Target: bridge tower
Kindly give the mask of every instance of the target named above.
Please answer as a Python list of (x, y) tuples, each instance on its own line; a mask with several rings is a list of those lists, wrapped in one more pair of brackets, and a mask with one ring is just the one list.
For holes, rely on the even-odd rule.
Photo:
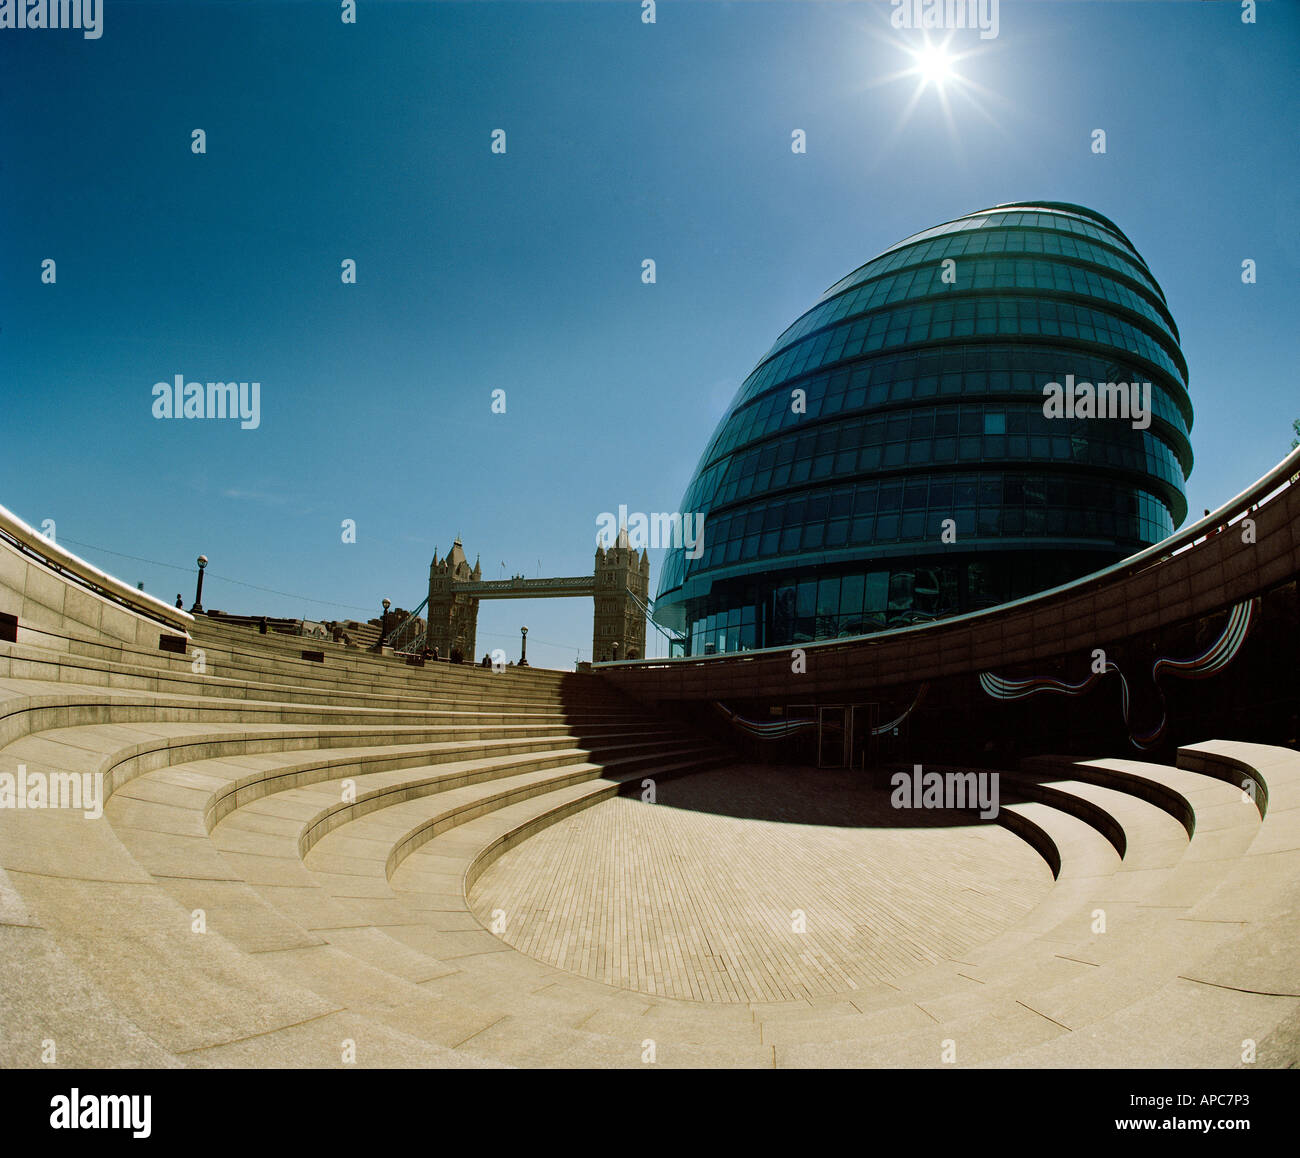
[(621, 527), (615, 546), (598, 545), (595, 557), (594, 582), (594, 614), (592, 655), (594, 660), (645, 658), (646, 617), (643, 608), (648, 600), (649, 568), (648, 554), (644, 549), (639, 553), (629, 545), (626, 527)]
[(461, 541), (457, 538), (448, 554), (440, 561), (435, 550), (429, 573), (427, 647), (438, 649), (440, 657), (447, 658), (455, 647), (459, 647), (468, 663), (476, 662), (476, 630), (479, 599), (454, 592), (451, 585), (457, 582), (480, 582), (482, 575), (478, 560), (470, 569)]

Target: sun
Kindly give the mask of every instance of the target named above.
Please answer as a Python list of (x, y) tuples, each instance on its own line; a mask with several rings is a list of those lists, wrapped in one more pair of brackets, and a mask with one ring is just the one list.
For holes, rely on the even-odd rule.
[(924, 38), (902, 43), (894, 36), (875, 29), (874, 34), (881, 42), (882, 56), (892, 57), (896, 64), (896, 70), (882, 73), (864, 81), (863, 90), (910, 80), (912, 89), (898, 111), (881, 147), (887, 151), (901, 135), (908, 131), (913, 115), (923, 111), (928, 117), (937, 112), (946, 126), (955, 150), (960, 150), (961, 140), (954, 118), (954, 107), (964, 115), (972, 113), (998, 127), (990, 106), (1009, 103), (968, 74), (968, 65), (993, 49), (993, 44), (956, 45), (953, 32), (934, 38), (926, 31)]
[(928, 44), (913, 54), (916, 62), (915, 72), (921, 79), (922, 87), (932, 84), (938, 89), (942, 89), (946, 81), (953, 77), (953, 59), (942, 45)]

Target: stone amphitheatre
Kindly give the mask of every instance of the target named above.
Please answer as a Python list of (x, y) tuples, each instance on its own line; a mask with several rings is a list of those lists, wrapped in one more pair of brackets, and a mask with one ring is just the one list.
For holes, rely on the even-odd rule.
[[(612, 664), (581, 672), (428, 663), (185, 613), (100, 572), (0, 508), (0, 770), (11, 787), (0, 811), (0, 1062), (16, 1066), (116, 1067), (1289, 1067), (1300, 1061), (1300, 756), (1286, 744), (1194, 735), (1161, 762), (1139, 753), (1059, 756), (1043, 749), (1001, 769), (1001, 811), (991, 822), (970, 811), (899, 812), (871, 774), (764, 763), (710, 705), (791, 697), (788, 653)], [(1252, 601), (1293, 608), (1300, 563), (1300, 488), (1286, 485), (1300, 462), (1294, 454), (1267, 480), (1146, 558), (1019, 604), (862, 640), (809, 644), (807, 692), (817, 701), (895, 681), (898, 663), (937, 681), (1019, 669), (1076, 645), (1061, 624), (1112, 614), (1145, 632)], [(1225, 555), (1230, 536), (1211, 533), (1248, 513), (1259, 523), (1255, 551)], [(56, 806), (72, 785), (101, 785), (103, 810)]]

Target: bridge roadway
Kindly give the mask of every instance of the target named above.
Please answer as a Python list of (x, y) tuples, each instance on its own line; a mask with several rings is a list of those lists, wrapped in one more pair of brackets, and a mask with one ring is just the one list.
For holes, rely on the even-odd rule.
[(595, 580), (593, 575), (580, 576), (529, 579), (517, 576), (508, 580), (466, 581), (456, 581), (451, 584), (451, 593), (467, 595), (476, 598), (522, 598), (595, 596)]

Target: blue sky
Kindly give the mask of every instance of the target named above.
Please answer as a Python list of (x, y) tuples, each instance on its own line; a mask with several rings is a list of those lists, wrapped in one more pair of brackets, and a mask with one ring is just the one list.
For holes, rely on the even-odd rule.
[[(905, 71), (924, 33), (891, 28), (889, 3), (661, 2), (650, 26), (637, 3), (359, 3), (356, 26), (342, 25), (335, 3), (108, 3), (97, 41), (71, 31), (0, 29), (0, 501), (94, 563), (165, 598), (192, 597), (194, 556), (210, 556), (205, 606), (317, 618), (365, 617), (384, 594), (408, 609), (423, 597), (430, 554), (459, 535), (487, 574), (588, 574), (602, 511), (675, 511), (700, 451), (736, 388), (778, 334), (839, 277), (904, 236), (994, 202), (1043, 198), (1084, 203), (1111, 217), (1133, 240), (1163, 287), (1183, 337), (1196, 415), (1189, 509), (1219, 506), (1283, 457), (1300, 404), (1296, 383), (1299, 4), (1260, 3), (1257, 25), (1242, 25), (1237, 2), (1002, 2), (997, 39), (957, 30), (947, 44), (963, 82), (921, 92)], [(530, 658), (555, 667), (591, 654), (590, 600), (483, 603), (478, 648), (515, 647), (521, 622), (530, 625)], [(152, 418), (153, 383), (174, 378), (260, 381), (261, 424)], [(1241, 284), (1242, 259), (1258, 262), (1258, 284)], [(1107, 155), (1090, 152), (1092, 129), (1107, 130)], [(340, 282), (342, 259), (358, 262), (357, 284)], [(43, 259), (57, 260), (57, 283), (40, 283)], [(207, 154), (191, 153), (192, 129), (206, 130)], [(656, 284), (641, 284), (642, 259), (656, 261)], [(790, 151), (794, 128), (806, 130), (807, 154)], [(490, 412), (494, 389), (506, 390), (506, 414)], [(356, 543), (342, 543), (342, 520), (356, 520)], [(496, 128), (507, 132), (504, 156), (489, 149)], [(663, 552), (652, 552), (652, 594)]]

